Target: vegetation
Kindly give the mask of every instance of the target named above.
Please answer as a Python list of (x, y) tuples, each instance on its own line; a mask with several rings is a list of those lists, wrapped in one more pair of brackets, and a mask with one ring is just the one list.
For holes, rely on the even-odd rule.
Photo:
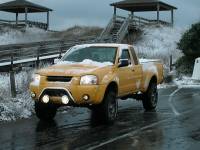
[(53, 38), (57, 38), (61, 39), (70, 40), (79, 39), (79, 40), (91, 37), (96, 37), (100, 35), (103, 29), (99, 27), (87, 26), (75, 26), (70, 28), (69, 28), (66, 30), (53, 33), (52, 36)]
[(192, 25), (192, 27), (184, 33), (181, 39), (178, 44), (178, 49), (182, 50), (182, 51), (184, 55), (183, 57), (179, 59), (176, 63), (176, 67), (179, 74), (192, 74), (193, 68), (194, 63), (196, 58), (200, 57), (200, 22), (197, 23)]

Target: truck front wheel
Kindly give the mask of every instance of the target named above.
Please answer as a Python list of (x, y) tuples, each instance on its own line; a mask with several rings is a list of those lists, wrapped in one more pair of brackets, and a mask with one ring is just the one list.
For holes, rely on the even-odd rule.
[(118, 102), (116, 98), (116, 92), (114, 90), (110, 90), (108, 91), (107, 91), (104, 97), (104, 99), (102, 103), (102, 104), (99, 105), (92, 108), (92, 112), (95, 117), (97, 120), (101, 120), (105, 122), (106, 124), (110, 124), (114, 123), (115, 119), (116, 121), (118, 110)]
[(156, 108), (158, 100), (158, 97), (157, 84), (155, 81), (151, 81), (148, 88), (146, 93), (144, 93), (143, 99), (142, 103), (143, 101), (143, 106), (145, 110), (149, 111), (150, 110), (154, 110)]
[(55, 117), (57, 110), (58, 109), (54, 106), (49, 104), (44, 104), (40, 102), (35, 102), (35, 112), (37, 117), (41, 120), (48, 121), (53, 120), (54, 116)]

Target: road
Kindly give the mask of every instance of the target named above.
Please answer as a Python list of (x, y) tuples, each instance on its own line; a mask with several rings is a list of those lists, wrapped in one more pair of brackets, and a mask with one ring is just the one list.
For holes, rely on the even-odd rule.
[(78, 149), (111, 149), (122, 150), (126, 149), (147, 150), (194, 150), (198, 150), (200, 146), (200, 123), (199, 119), (200, 111), (200, 88), (192, 88), (192, 87), (177, 89), (177, 87), (172, 87), (159, 90), (159, 103), (156, 111), (148, 112), (144, 111), (140, 102), (134, 100), (120, 101), (119, 106), (119, 113), (118, 118), (115, 124), (111, 126), (104, 125), (91, 116), (91, 112), (84, 108), (71, 108), (67, 111), (58, 114), (53, 122), (49, 123), (40, 122), (35, 116), (29, 119), (18, 120), (18, 121), (7, 123), (0, 123), (0, 149), (24, 149), (28, 150), (35, 149), (59, 149), (63, 150)]

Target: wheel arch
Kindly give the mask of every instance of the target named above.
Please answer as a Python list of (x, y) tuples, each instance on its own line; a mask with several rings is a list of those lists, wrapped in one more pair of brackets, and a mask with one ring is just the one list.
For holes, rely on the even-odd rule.
[(107, 86), (106, 91), (105, 89), (105, 94), (110, 90), (114, 90), (117, 95), (118, 93), (118, 85), (115, 81), (111, 81)]
[(151, 82), (155, 82), (157, 85), (157, 76), (155, 75), (153, 75), (150, 80), (149, 83), (150, 85)]
[(146, 78), (144, 80), (144, 87), (143, 92), (146, 92), (147, 91), (149, 86), (151, 82), (155, 82), (157, 85), (158, 81), (157, 76), (154, 74), (150, 75), (152, 76), (146, 76)]

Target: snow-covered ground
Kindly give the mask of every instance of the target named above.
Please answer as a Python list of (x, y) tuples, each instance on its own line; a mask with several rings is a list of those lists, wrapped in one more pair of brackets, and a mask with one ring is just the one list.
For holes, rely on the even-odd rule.
[(18, 94), (16, 98), (11, 98), (9, 74), (0, 74), (0, 121), (6, 121), (15, 120), (21, 118), (26, 118), (30, 117), (33, 111), (33, 103), (30, 96), (28, 88), (28, 85), (31, 79), (31, 77), (32, 71), (22, 71), (24, 72), (17, 73), (16, 76), (16, 85)]
[(24, 43), (35, 42), (42, 41), (50, 39), (50, 34), (47, 32), (43, 30), (36, 28), (28, 28), (27, 27), (26, 32), (12, 29), (8, 28), (3, 28), (0, 33), (0, 45), (14, 44), (19, 43)]
[(191, 77), (183, 76), (179, 78), (177, 78), (173, 81), (175, 84), (176, 85), (180, 88), (182, 88), (187, 87), (185, 88), (190, 87), (196, 88), (194, 87), (200, 88), (200, 79), (199, 81), (197, 80), (193, 80)]

